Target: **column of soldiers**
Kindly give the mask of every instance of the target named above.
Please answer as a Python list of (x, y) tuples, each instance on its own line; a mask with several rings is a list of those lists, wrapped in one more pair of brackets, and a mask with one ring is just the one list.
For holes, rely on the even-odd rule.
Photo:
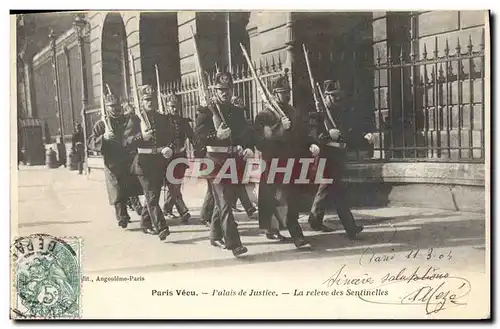
[[(104, 159), (106, 180), (110, 205), (114, 205), (117, 223), (120, 227), (126, 228), (130, 221), (127, 205), (141, 215), (140, 227), (143, 233), (157, 235), (163, 242), (170, 233), (167, 219), (173, 218), (173, 207), (177, 208), (182, 223), (187, 223), (191, 215), (182, 197), (181, 184), (166, 180), (166, 169), (171, 160), (186, 156), (186, 139), (194, 143), (195, 156), (209, 158), (215, 165), (215, 170), (209, 174), (198, 178), (207, 180), (207, 192), (200, 216), (203, 223), (210, 227), (210, 243), (215, 247), (231, 251), (234, 256), (240, 256), (249, 250), (242, 244), (233, 212), (239, 197), (249, 217), (257, 210), (249, 200), (242, 178), (246, 162), (253, 157), (256, 149), (261, 152), (262, 158), (266, 163), (266, 170), (261, 174), (258, 197), (258, 222), (267, 239), (293, 244), (298, 248), (311, 248), (298, 221), (302, 185), (282, 183), (278, 178), (268, 183), (269, 169), (272, 159), (278, 159), (279, 167), (285, 167), (289, 159), (293, 159), (292, 178), (298, 178), (300, 171), (299, 158), (326, 158), (326, 174), (334, 183), (319, 185), (309, 216), (311, 230), (329, 232), (333, 230), (322, 223), (327, 203), (332, 200), (342, 224), (349, 238), (355, 239), (364, 228), (356, 223), (347, 203), (345, 189), (342, 183), (342, 176), (346, 158), (345, 143), (361, 144), (365, 141), (372, 142), (371, 126), (354, 126), (353, 109), (346, 102), (345, 95), (337, 81), (324, 81), (326, 108), (335, 119), (337, 126), (311, 129), (309, 121), (309, 112), (304, 112), (290, 105), (290, 86), (287, 76), (280, 76), (272, 81), (271, 92), (285, 115), (279, 119), (270, 108), (266, 108), (257, 115), (253, 124), (246, 121), (244, 108), (233, 95), (233, 80), (229, 73), (218, 73), (215, 78), (213, 103), (220, 112), (216, 113), (209, 107), (200, 107), (193, 130), (188, 119), (182, 117), (179, 111), (179, 100), (175, 94), (161, 95), (167, 113), (159, 113), (155, 89), (149, 85), (139, 87), (140, 106), (145, 117), (141, 117), (129, 104), (122, 106), (116, 96), (110, 94), (105, 97), (107, 120), (96, 122), (89, 140), (89, 148), (101, 153)], [(221, 180), (214, 176), (229, 158), (237, 163), (238, 179), (237, 183), (225, 179)], [(288, 208), (284, 221), (278, 219), (276, 195), (278, 191), (282, 194)], [(174, 173), (176, 179), (183, 179), (188, 165), (176, 165)], [(163, 209), (160, 205), (160, 193), (165, 184), (168, 190)], [(141, 129), (141, 123), (146, 117), (149, 124), (148, 130)], [(280, 231), (287, 227), (290, 237), (285, 237)], [(215, 115), (221, 115), (220, 122), (216, 124)], [(140, 203), (139, 196), (144, 196), (144, 206)]]

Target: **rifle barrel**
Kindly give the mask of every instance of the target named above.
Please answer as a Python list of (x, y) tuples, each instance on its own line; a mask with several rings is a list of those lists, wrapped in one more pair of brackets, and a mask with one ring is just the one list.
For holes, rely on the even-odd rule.
[(243, 44), (240, 43), (240, 46), (251, 71), (253, 77), (256, 82), (258, 90), (265, 103), (267, 103), (271, 110), (277, 113), (279, 117), (284, 117), (286, 116), (279, 106), (270, 95), (270, 94), (266, 87), (260, 79), (260, 78), (257, 74), (255, 69)]
[[(204, 79), (200, 60), (199, 55), (197, 41), (192, 26), (191, 27), (191, 34), (193, 39), (195, 51), (195, 66), (198, 83), (198, 90), (200, 97), (200, 105), (205, 106), (210, 108), (212, 112), (216, 111), (216, 115), (218, 116), (222, 123), (228, 126), (226, 121), (218, 105), (211, 102), (208, 95), (209, 94), (208, 90), (208, 86)], [(218, 123), (214, 122), (214, 127), (215, 125), (217, 129)]]
[(332, 126), (336, 129), (337, 127), (334, 120), (331, 115), (328, 108), (326, 103), (326, 99), (325, 99), (319, 83), (317, 83), (317, 87), (322, 101), (328, 118)]
[(105, 130), (111, 132), (113, 132), (111, 125), (110, 125), (105, 106), (105, 91), (104, 87), (103, 68), (103, 63), (101, 62), (100, 72), (101, 80), (101, 115), (105, 126)]
[(129, 50), (129, 56), (131, 64), (132, 74), (132, 85), (134, 100), (135, 109), (136, 113), (141, 120), (141, 127), (143, 131), (151, 129), (151, 126), (148, 118), (146, 114), (145, 116), (142, 110), (141, 110), (139, 101), (138, 88), (135, 73), (135, 63), (134, 58), (131, 52)]

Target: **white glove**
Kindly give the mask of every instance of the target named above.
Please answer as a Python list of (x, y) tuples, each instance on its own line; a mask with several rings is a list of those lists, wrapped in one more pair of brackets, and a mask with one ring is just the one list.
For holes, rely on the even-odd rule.
[(335, 141), (339, 139), (340, 135), (340, 130), (336, 129), (330, 129), (329, 132), (329, 134), (332, 140)]
[(142, 136), (143, 140), (147, 141), (151, 139), (153, 137), (153, 133), (152, 130), (148, 130), (144, 132), (143, 131)]
[(287, 118), (286, 116), (281, 118), (281, 123), (284, 129), (285, 130), (286, 130), (290, 129), (291, 125), (291, 122), (288, 117)]
[(273, 135), (273, 133), (271, 127), (267, 126), (264, 126), (263, 133), (264, 133), (264, 137), (267, 139), (271, 138)]
[(115, 138), (115, 136), (113, 132), (109, 131), (105, 131), (103, 137), (106, 140), (110, 140)]
[(217, 138), (220, 140), (228, 139), (231, 134), (231, 130), (228, 126), (228, 128), (222, 128), (223, 124), (221, 124), (217, 130)]
[(250, 149), (248, 148), (243, 151), (243, 156), (244, 160), (246, 160), (253, 157), (254, 156), (254, 152)]
[(172, 157), (173, 155), (173, 151), (170, 147), (166, 147), (162, 149), (161, 152), (164, 157), (164, 158), (168, 159)]
[(319, 155), (320, 151), (320, 149), (318, 145), (314, 144), (312, 144), (309, 149), (313, 156), (315, 157)]
[(374, 137), (372, 133), (368, 133), (363, 137), (371, 144), (373, 144), (374, 140), (373, 142), (373, 137)]

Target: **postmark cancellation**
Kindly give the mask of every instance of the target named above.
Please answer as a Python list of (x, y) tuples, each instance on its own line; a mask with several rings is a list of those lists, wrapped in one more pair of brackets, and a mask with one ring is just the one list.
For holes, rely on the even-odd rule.
[(32, 235), (16, 238), (11, 245), (11, 319), (76, 319), (81, 317), (81, 275), (82, 239), (78, 237), (56, 237), (46, 234), (32, 234)]

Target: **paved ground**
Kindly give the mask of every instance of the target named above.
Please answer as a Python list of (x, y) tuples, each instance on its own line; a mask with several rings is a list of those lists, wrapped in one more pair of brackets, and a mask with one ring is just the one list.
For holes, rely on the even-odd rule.
[[(208, 238), (208, 229), (199, 222), (199, 211), (205, 192), (205, 182), (184, 187), (184, 196), (193, 216), (190, 225), (181, 225), (175, 220), (170, 222), (172, 234), (162, 243), (157, 237), (142, 234), (139, 230), (138, 215), (131, 213), (134, 222), (126, 230), (120, 229), (115, 222), (112, 207), (108, 205), (105, 186), (99, 175), (81, 176), (62, 168), (49, 170), (42, 167), (21, 167), (19, 173), (19, 183), (18, 234), (23, 235), (34, 233), (46, 233), (56, 236), (81, 236), (84, 240), (84, 274), (90, 275), (94, 273), (114, 275), (127, 274), (169, 277), (182, 270), (184, 278), (195, 278), (191, 287), (201, 284), (199, 277), (209, 278), (220, 275), (221, 271), (235, 278), (244, 274), (252, 273), (254, 287), (269, 284), (279, 286), (284, 283), (281, 274), (286, 273), (287, 280), (294, 280), (301, 277), (315, 278), (320, 284), (345, 263), (354, 271), (370, 270), (379, 273), (387, 270), (389, 266), (399, 266), (409, 260), (406, 256), (417, 249), (421, 250), (417, 258), (421, 264), (431, 252), (430, 264), (438, 264), (441, 268), (483, 278), (485, 271), (485, 227), (484, 214), (401, 207), (358, 209), (353, 211), (359, 223), (366, 226), (360, 241), (350, 241), (345, 235), (336, 215), (332, 214), (327, 217), (327, 223), (338, 230), (331, 233), (310, 232), (305, 213), (300, 220), (305, 234), (315, 249), (308, 251), (297, 251), (292, 245), (269, 242), (259, 231), (256, 220), (247, 218), (245, 214), (237, 214), (242, 241), (249, 249), (247, 256), (236, 260), (230, 252), (211, 247)], [(354, 310), (346, 310), (332, 317), (354, 316)], [(98, 307), (88, 306), (86, 310), (90, 314), (100, 314)], [(437, 257), (441, 254), (452, 257), (445, 265)], [(201, 308), (197, 313), (200, 317), (213, 316), (218, 312), (208, 314)], [(125, 316), (146, 316), (132, 310)], [(397, 255), (386, 262), (381, 261), (384, 255)], [(147, 316), (157, 316), (156, 308), (152, 307)], [(119, 309), (107, 313), (123, 317)], [(267, 313), (261, 309), (259, 315), (265, 318)], [(130, 308), (140, 301), (130, 301)], [(91, 286), (88, 291), (99, 288)], [(323, 315), (321, 307), (316, 310)], [(119, 292), (114, 298), (121, 298)], [(286, 308), (287, 303), (279, 305)], [(182, 317), (182, 311), (177, 316)]]

